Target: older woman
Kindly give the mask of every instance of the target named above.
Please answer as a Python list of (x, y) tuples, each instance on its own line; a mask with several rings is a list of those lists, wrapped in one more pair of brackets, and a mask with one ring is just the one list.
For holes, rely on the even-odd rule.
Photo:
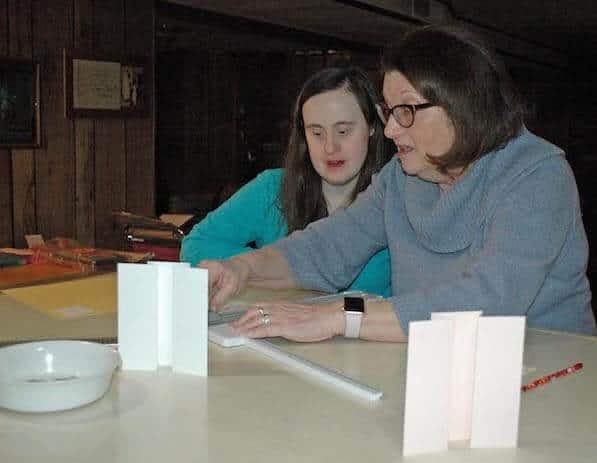
[(407, 34), (395, 49), (389, 50), (384, 57), (383, 101), (379, 109), (385, 124), (385, 135), (396, 144), (397, 154), (349, 208), (261, 251), (225, 261), (204, 261), (202, 266), (209, 269), (213, 305), (217, 305), (248, 284), (275, 287), (303, 287), (331, 291), (346, 285), (372, 254), (387, 246), (391, 254), (393, 298), (366, 301), (362, 316), (358, 301), (349, 301), (346, 313), (342, 303), (311, 306), (279, 302), (252, 308), (234, 327), (248, 336), (280, 336), (303, 341), (321, 340), (336, 335), (358, 336), (364, 339), (405, 341), (410, 321), (428, 319), (431, 312), (459, 310), (481, 310), (488, 315), (526, 315), (528, 326), (568, 331), (590, 333), (595, 324), (590, 304), (591, 295), (586, 273), (588, 249), (574, 177), (561, 149), (530, 133), (524, 126), (522, 106), (504, 69), (487, 47), (465, 30), (446, 27), (424, 27)]

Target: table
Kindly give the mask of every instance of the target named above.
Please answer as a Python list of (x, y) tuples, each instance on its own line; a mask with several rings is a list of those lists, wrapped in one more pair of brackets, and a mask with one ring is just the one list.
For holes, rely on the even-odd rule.
[[(45, 339), (82, 339), (115, 342), (117, 327), (116, 312), (87, 317), (68, 319), (63, 320), (51, 317), (44, 313), (11, 298), (0, 291), (0, 346), (17, 342)], [(84, 279), (77, 275), (74, 279), (59, 282), (55, 281), (49, 281), (43, 284), (26, 287), (20, 287), (17, 291), (37, 290), (41, 288), (60, 286), (76, 282), (91, 281), (107, 277), (110, 275), (95, 275), (89, 276)], [(82, 305), (88, 305), (88, 301), (98, 299), (100, 295), (90, 292), (80, 295), (81, 299), (73, 298)], [(37, 305), (43, 305), (45, 301), (43, 295)], [(116, 305), (116, 295), (111, 297)], [(100, 289), (99, 284), (92, 287)], [(115, 281), (112, 287), (116, 287)]]
[(9, 267), (0, 269), (0, 290), (14, 287), (23, 286), (46, 281), (57, 281), (72, 278), (76, 276), (86, 276), (92, 272), (83, 270), (74, 266), (70, 266), (62, 264), (48, 263), (39, 263), (37, 264), (31, 264)]
[[(323, 343), (299, 344), (277, 339), (273, 342), (288, 351), (343, 373), (383, 391), (384, 398), (377, 402), (364, 401), (278, 364), (248, 349), (209, 346), (209, 378), (175, 374), (165, 368), (154, 372), (117, 372), (108, 394), (94, 404), (67, 412), (38, 415), (0, 411), (0, 459), (3, 463), (37, 461), (46, 463), (91, 462), (248, 462), (402, 462), (401, 452), (406, 350), (405, 344), (378, 343), (337, 338)], [(584, 370), (523, 394), (521, 402), (519, 449), (452, 449), (448, 452), (403, 460), (425, 463), (480, 462), (510, 463), (593, 462), (597, 461), (597, 338), (530, 330), (526, 337), (525, 366), (536, 370), (524, 377), (526, 381), (580, 361), (584, 362)], [(0, 327), (4, 315), (0, 309)]]

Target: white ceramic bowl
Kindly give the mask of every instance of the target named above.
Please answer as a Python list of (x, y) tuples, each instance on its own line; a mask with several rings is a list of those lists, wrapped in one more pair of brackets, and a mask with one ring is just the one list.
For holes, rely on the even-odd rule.
[(102, 344), (80, 341), (68, 341), (47, 341), (26, 343), (0, 348), (0, 407), (23, 412), (47, 412), (71, 409), (93, 402), (103, 396), (109, 388), (114, 370), (120, 363), (119, 354), (109, 347)]

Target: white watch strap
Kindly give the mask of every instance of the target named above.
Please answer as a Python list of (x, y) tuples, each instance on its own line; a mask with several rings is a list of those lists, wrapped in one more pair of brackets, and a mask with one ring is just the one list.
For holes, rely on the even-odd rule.
[(346, 326), (345, 327), (345, 337), (350, 338), (359, 338), (361, 324), (363, 313), (359, 312), (345, 311)]

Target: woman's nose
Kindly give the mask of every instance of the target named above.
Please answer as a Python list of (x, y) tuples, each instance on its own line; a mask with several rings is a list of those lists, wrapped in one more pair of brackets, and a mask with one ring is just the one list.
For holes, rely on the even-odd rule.
[(390, 115), (386, 124), (384, 128), (384, 134), (387, 138), (391, 139), (395, 138), (404, 130), (403, 127), (398, 124), (394, 117)]
[(336, 141), (334, 136), (327, 136), (325, 140), (324, 145), (324, 149), (327, 154), (331, 154), (335, 153), (338, 149), (338, 144)]

